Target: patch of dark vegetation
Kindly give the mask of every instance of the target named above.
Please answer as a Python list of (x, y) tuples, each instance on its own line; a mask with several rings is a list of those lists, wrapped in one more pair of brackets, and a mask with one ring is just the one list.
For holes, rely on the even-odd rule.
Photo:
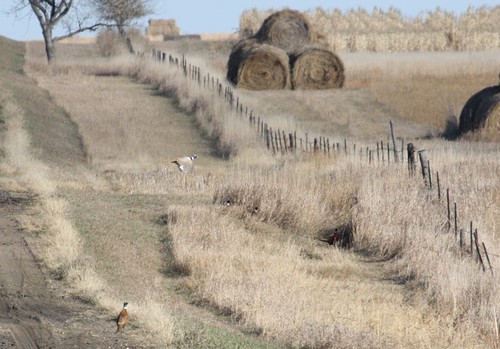
[(94, 74), (92, 75), (99, 77), (118, 77), (122, 75), (119, 71), (108, 70), (106, 71), (100, 71), (94, 72)]
[(446, 121), (445, 128), (442, 134), (442, 137), (448, 140), (456, 140), (458, 137), (460, 132), (459, 128), (459, 124), (457, 118), (453, 115), (449, 115)]
[(354, 246), (354, 238), (353, 227), (352, 223), (348, 223), (336, 227), (324, 229), (320, 230), (317, 234), (317, 238), (318, 240), (340, 248), (349, 249)]
[[(75, 295), (73, 298), (87, 305), (96, 306), (98, 305), (98, 302), (96, 298), (94, 297), (83, 294), (77, 294), (79, 295)], [(113, 320), (116, 320), (116, 318), (113, 318)]]
[(187, 264), (181, 263), (178, 261), (175, 255), (175, 251), (172, 244), (172, 238), (170, 234), (165, 230), (164, 234), (160, 240), (161, 246), (161, 252), (163, 260), (161, 271), (165, 276), (172, 278), (177, 278), (189, 276), (191, 273), (191, 269)]
[(32, 193), (28, 192), (19, 192), (7, 191), (0, 188), (0, 205), (11, 205), (22, 206), (27, 205), (31, 205), (36, 196)]
[(60, 281), (65, 280), (67, 277), (70, 269), (70, 265), (68, 264), (63, 264), (51, 271), (51, 275), (53, 279)]
[(163, 225), (167, 226), (172, 224), (176, 224), (177, 220), (177, 216), (173, 213), (167, 213), (169, 214), (164, 214), (160, 216), (156, 219), (155, 223), (159, 225)]

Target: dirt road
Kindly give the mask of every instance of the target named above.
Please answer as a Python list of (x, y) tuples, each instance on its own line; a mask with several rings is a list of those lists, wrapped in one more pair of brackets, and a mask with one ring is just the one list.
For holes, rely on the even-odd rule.
[(146, 334), (137, 329), (119, 334), (114, 333), (116, 328), (114, 317), (100, 309), (70, 295), (66, 290), (62, 281), (55, 282), (46, 276), (37, 263), (25, 238), (25, 233), (20, 229), (17, 218), (35, 198), (28, 192), (9, 192), (0, 188), (0, 348), (143, 348), (148, 346), (142, 344)]

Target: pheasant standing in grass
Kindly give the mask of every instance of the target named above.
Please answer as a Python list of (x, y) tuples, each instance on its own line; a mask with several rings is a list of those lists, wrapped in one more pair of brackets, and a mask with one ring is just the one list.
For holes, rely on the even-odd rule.
[(328, 236), (327, 239), (318, 239), (323, 242), (327, 242), (330, 245), (338, 244), (340, 241), (341, 243), (342, 235), (338, 230), (339, 229), (335, 229), (333, 233)]
[(117, 328), (116, 333), (117, 333), (123, 330), (125, 326), (128, 322), (129, 318), (127, 310), (127, 305), (129, 304), (125, 302), (123, 305), (123, 308), (119, 314), (117, 320)]
[(193, 161), (197, 159), (199, 157), (195, 154), (188, 156), (179, 157), (172, 161), (170, 162), (176, 164), (179, 170), (184, 173), (191, 172), (193, 168)]

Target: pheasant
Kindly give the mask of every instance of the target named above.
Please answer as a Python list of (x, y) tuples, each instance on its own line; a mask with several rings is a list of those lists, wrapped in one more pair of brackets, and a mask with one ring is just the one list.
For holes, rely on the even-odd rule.
[(318, 239), (323, 242), (327, 242), (330, 245), (338, 244), (342, 239), (342, 234), (337, 230), (339, 229), (335, 229), (333, 233), (326, 238), (328, 239)]
[(172, 161), (170, 162), (176, 164), (178, 168), (181, 172), (186, 173), (191, 171), (193, 167), (193, 161), (197, 159), (199, 157), (195, 154), (188, 156), (179, 157)]
[(117, 320), (117, 328), (116, 333), (117, 333), (123, 330), (125, 326), (128, 322), (129, 318), (127, 310), (127, 305), (129, 304), (125, 302), (123, 305), (123, 308), (119, 314)]

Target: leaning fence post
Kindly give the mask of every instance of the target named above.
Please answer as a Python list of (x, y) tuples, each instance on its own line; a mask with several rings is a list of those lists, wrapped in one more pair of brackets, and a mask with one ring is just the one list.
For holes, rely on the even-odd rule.
[(482, 242), (483, 250), (488, 263), (489, 268), (492, 274), (494, 274), (493, 270), (489, 257), (486, 247), (484, 242)]
[(474, 235), (475, 244), (478, 261), (480, 262), (483, 269), (483, 271), (485, 271), (485, 267), (484, 264), (480, 251), (478, 240), (477, 230), (476, 228)]
[(264, 131), (265, 140), (266, 144), (268, 150), (270, 150), (270, 145), (269, 132), (267, 124), (265, 124)]
[(428, 167), (429, 163), (427, 157), (426, 151), (424, 150), (423, 150), (418, 151), (418, 152), (421, 165), (422, 173), (423, 178), (426, 185), (428, 184)]
[(430, 162), (428, 160), (427, 163), (428, 161), (427, 167), (429, 182), (429, 188), (432, 189), (432, 179), (430, 166)]
[(392, 141), (394, 149), (394, 160), (396, 164), (399, 160), (398, 157), (398, 153), (396, 143), (394, 129), (392, 121), (390, 121), (390, 125)]

